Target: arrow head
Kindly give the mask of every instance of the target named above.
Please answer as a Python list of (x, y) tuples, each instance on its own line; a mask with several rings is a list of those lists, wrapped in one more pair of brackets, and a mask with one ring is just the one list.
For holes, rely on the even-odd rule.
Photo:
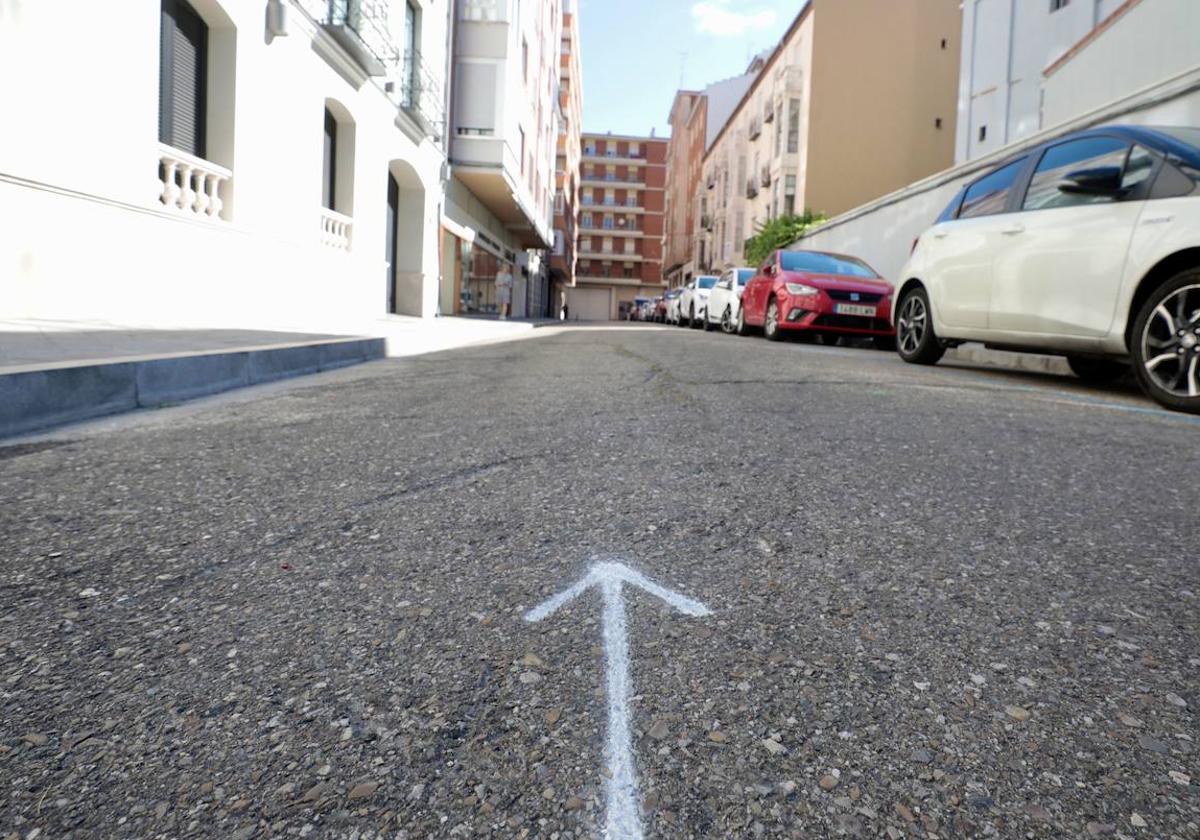
[(710, 615), (710, 611), (704, 604), (657, 584), (640, 573), (618, 561), (601, 561), (593, 564), (586, 575), (570, 587), (548, 599), (526, 613), (524, 619), (530, 622), (538, 622), (550, 616), (560, 608), (593, 586), (600, 586), (606, 592), (614, 585), (618, 591), (623, 584), (630, 584), (654, 595), (684, 614), (699, 617)]

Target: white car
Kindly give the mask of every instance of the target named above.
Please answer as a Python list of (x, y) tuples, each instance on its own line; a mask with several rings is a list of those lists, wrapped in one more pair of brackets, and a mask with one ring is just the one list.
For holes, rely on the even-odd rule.
[(947, 348), (971, 340), (1002, 348), (1065, 355), (1076, 375), (1096, 383), (1119, 377), (1130, 365), (1146, 393), (1167, 407), (1200, 414), (1200, 128), (1106, 127), (1070, 134), (1024, 152), (963, 188), (931, 228), (920, 236), (899, 280), (892, 316), (897, 329), (897, 351), (906, 362), (936, 364)]
[(682, 287), (669, 290), (665, 295), (666, 303), (666, 311), (665, 322), (669, 324), (679, 325), (680, 321), (680, 309), (679, 305), (682, 292)]
[(756, 273), (753, 268), (728, 268), (722, 275), (711, 291), (704, 310), (703, 327), (707, 331), (718, 325), (728, 334), (733, 333), (736, 328), (742, 295), (747, 283)]
[(683, 288), (679, 301), (681, 326), (698, 327), (702, 324), (701, 318), (711, 290), (720, 278), (712, 275), (698, 275)]

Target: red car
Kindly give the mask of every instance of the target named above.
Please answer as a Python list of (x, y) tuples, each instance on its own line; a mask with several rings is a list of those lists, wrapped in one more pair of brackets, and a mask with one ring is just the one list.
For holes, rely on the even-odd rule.
[(779, 340), (788, 332), (834, 337), (844, 335), (873, 337), (877, 348), (894, 349), (895, 331), (890, 321), (893, 287), (864, 262), (854, 257), (814, 251), (776, 251), (744, 288), (736, 332), (743, 336), (753, 327), (762, 327), (766, 339)]

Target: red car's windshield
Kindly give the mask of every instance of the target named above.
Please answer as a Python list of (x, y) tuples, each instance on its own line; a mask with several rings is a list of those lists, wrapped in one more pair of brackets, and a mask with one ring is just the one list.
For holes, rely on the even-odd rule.
[(779, 259), (782, 270), (816, 273), (820, 273), (869, 278), (879, 277), (869, 266), (856, 258), (811, 251), (787, 251), (780, 253)]

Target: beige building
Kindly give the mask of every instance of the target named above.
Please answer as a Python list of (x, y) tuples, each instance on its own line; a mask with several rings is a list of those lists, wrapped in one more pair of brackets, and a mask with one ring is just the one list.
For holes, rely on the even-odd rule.
[(561, 0), (457, 0), (455, 26), (449, 160), (451, 175), (443, 218), (441, 310), (443, 314), (496, 312), (495, 277), (502, 267), (513, 267), (512, 314), (517, 317), (543, 315), (549, 298), (549, 261), (542, 258), (553, 246), (552, 221), (558, 124), (559, 53), (563, 21)]
[(563, 10), (563, 24), (559, 62), (559, 125), (555, 176), (556, 188), (554, 212), (554, 244), (551, 262), (558, 297), (553, 314), (565, 299), (565, 288), (574, 285), (577, 268), (576, 250), (582, 149), (582, 65), (577, 0), (565, 0)]
[(770, 219), (810, 209), (833, 216), (953, 164), (961, 23), (960, 0), (808, 0), (705, 155), (698, 199), (702, 223), (692, 259), (712, 269), (743, 263), (744, 242)]

